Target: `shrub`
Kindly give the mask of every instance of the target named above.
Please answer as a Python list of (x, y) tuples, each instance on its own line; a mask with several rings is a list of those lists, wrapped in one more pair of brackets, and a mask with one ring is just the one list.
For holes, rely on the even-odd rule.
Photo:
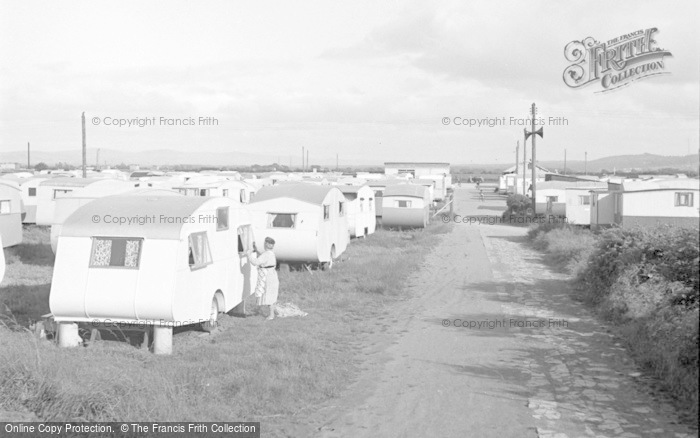
[(665, 226), (651, 229), (633, 229), (613, 228), (602, 233), (591, 258), (591, 262), (579, 278), (585, 282), (592, 293), (594, 301), (599, 301), (609, 294), (613, 285), (626, 269), (633, 267), (640, 284), (657, 276), (671, 282), (680, 282), (688, 288), (676, 296), (676, 302), (691, 306), (698, 302), (698, 273), (697, 269), (700, 251), (697, 231)]
[(526, 211), (531, 205), (532, 202), (531, 199), (526, 196), (518, 194), (509, 194), (506, 200), (507, 209), (505, 213), (507, 215), (513, 214), (520, 215), (524, 215)]
[(565, 228), (566, 229), (571, 229), (573, 228), (564, 221), (548, 221), (543, 223), (535, 224), (531, 225), (528, 231), (527, 235), (530, 240), (534, 240), (538, 234), (547, 233), (553, 230)]
[(587, 294), (605, 316), (619, 326), (638, 362), (654, 371), (688, 410), (691, 417), (696, 419), (698, 409), (698, 298), (700, 244), (697, 230), (664, 226), (648, 229), (632, 229), (614, 228), (597, 235), (588, 231), (558, 224), (542, 224), (529, 230), (528, 235), (534, 247), (546, 252), (546, 257), (563, 264), (567, 259), (566, 269), (575, 274), (584, 286)]

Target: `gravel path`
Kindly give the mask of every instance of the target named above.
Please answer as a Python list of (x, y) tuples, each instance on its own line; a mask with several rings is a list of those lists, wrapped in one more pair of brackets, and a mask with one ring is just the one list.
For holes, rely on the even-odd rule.
[[(426, 437), (463, 436), (484, 437), (697, 437), (697, 432), (678, 422), (673, 407), (654, 390), (610, 331), (573, 298), (565, 275), (553, 272), (542, 263), (540, 255), (525, 245), (525, 228), (457, 223), (410, 281), (413, 297), (396, 310), (396, 321), (386, 333), (377, 333), (376, 342), (367, 349), (364, 372), (341, 399), (321, 410), (310, 422), (308, 433), (326, 437)], [(475, 189), (457, 189), (457, 211), (461, 214), (498, 214), (504, 201), (492, 195), (484, 202), (478, 201)]]

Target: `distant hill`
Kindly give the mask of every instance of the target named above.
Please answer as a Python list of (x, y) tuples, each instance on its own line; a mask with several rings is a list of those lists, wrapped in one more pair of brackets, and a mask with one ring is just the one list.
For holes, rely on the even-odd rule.
[[(694, 154), (683, 156), (665, 156), (646, 153), (635, 155), (626, 155), (607, 157), (588, 161), (587, 166), (584, 161), (567, 161), (566, 165), (569, 170), (576, 171), (584, 171), (585, 167), (590, 172), (599, 172), (605, 169), (611, 171), (615, 170), (620, 171), (630, 171), (657, 170), (666, 168), (670, 168), (682, 170), (692, 170), (697, 171), (699, 164), (699, 154)], [(563, 161), (549, 161), (541, 162), (540, 165), (549, 169), (563, 169), (565, 163)]]
[[(658, 170), (668, 168), (677, 169), (681, 171), (697, 171), (700, 163), (698, 153), (684, 156), (665, 156), (645, 153), (643, 154), (606, 157), (594, 160), (589, 160), (587, 164), (581, 160), (567, 160), (566, 165), (568, 171), (581, 172), (585, 170), (592, 173), (597, 173), (603, 170), (626, 172)], [(474, 164), (466, 165), (452, 164), (452, 168), (461, 168), (478, 170), (499, 171), (509, 166), (490, 164)], [(557, 170), (562, 171), (564, 167), (564, 160), (559, 161), (538, 161), (539, 165), (552, 171)]]
[[(131, 152), (100, 148), (100, 165), (136, 164), (142, 166), (171, 165), (234, 166), (268, 165), (280, 161), (279, 165), (285, 165), (285, 157), (235, 151), (223, 153), (201, 151), (147, 150), (140, 152)], [(670, 168), (686, 171), (698, 171), (699, 155), (675, 156), (665, 156), (645, 153), (636, 155), (626, 155), (607, 157), (588, 161), (587, 166), (581, 161), (566, 161), (568, 171), (583, 172), (586, 166), (588, 172), (597, 173), (605, 169), (609, 171), (640, 171)], [(78, 166), (82, 160), (80, 150), (50, 152), (32, 150), (31, 157), (32, 165), (42, 162), (52, 166), (60, 162)], [(466, 164), (452, 163), (453, 172), (460, 170), (471, 173), (490, 172), (498, 173), (508, 166), (501, 164)], [(24, 165), (27, 159), (26, 151), (0, 152), (0, 162), (15, 162)], [(563, 170), (565, 162), (561, 161), (539, 161), (539, 165), (551, 170)], [(357, 169), (372, 167), (383, 168), (383, 162), (375, 163), (343, 163), (343, 167), (350, 166)], [(95, 165), (97, 149), (92, 148), (87, 151), (87, 165)]]

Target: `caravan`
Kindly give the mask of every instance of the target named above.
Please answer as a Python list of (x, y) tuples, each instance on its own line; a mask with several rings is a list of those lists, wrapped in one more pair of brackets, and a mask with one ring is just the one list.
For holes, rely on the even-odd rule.
[(268, 236), (276, 240), (275, 253), (278, 261), (298, 263), (309, 262), (330, 263), (344, 252), (349, 240), (349, 234), (346, 215), (346, 200), (340, 190), (334, 186), (299, 183), (265, 187), (258, 191), (253, 202), (248, 205), (256, 234), (258, 248), (263, 248), (263, 239)]
[(23, 238), (22, 229), (22, 213), (21, 190), (18, 184), (8, 179), (0, 179), (0, 233), (4, 247), (10, 247), (21, 243)]
[(383, 195), (383, 208), (382, 225), (389, 227), (408, 227), (423, 228), (427, 226), (429, 222), (429, 214), (431, 202), (428, 188), (421, 185), (405, 184), (397, 184), (385, 188)]
[[(172, 338), (172, 327), (200, 323), (207, 331), (214, 327), (219, 312), (227, 312), (241, 303), (253, 290), (258, 272), (252, 268), (245, 251), (252, 249), (253, 237), (248, 213), (238, 204), (227, 198), (167, 196), (130, 196), (126, 195), (98, 199), (80, 208), (65, 221), (59, 240), (50, 293), (49, 305), (55, 321), (62, 324), (66, 333), (77, 322), (91, 322), (151, 325), (156, 328), (155, 341)], [(62, 329), (59, 325), (59, 344)]]
[(346, 198), (346, 208), (348, 227), (351, 237), (364, 237), (375, 232), (376, 226), (374, 191), (367, 185), (358, 186), (342, 185), (337, 186)]

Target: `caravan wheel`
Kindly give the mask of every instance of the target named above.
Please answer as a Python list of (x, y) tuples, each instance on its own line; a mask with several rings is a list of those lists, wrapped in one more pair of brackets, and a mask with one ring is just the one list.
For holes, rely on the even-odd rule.
[(201, 323), (201, 327), (204, 331), (209, 332), (213, 331), (217, 327), (218, 323), (219, 306), (218, 301), (215, 296), (212, 300), (211, 309), (210, 313), (209, 320)]

